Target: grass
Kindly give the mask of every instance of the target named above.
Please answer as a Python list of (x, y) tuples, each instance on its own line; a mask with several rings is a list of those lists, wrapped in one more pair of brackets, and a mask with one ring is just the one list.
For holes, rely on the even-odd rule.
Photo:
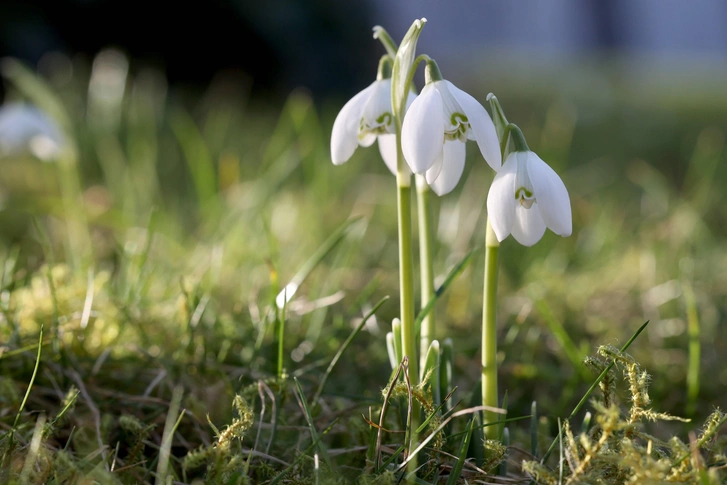
[[(112, 103), (88, 90), (88, 67), (74, 60), (74, 77), (39, 78), (15, 62), (1, 66), (11, 98), (29, 100), (51, 113), (65, 129), (71, 145), (58, 163), (44, 163), (24, 154), (1, 160), (0, 280), (0, 442), (2, 483), (397, 483), (404, 475), (407, 411), (415, 398), (426, 410), (418, 457), (420, 483), (530, 482), (521, 465), (552, 448), (547, 468), (528, 467), (541, 483), (580, 483), (608, 473), (608, 452), (631, 438), (619, 472), (671, 470), (688, 482), (725, 483), (722, 418), (713, 408), (724, 403), (724, 295), (727, 290), (723, 192), (727, 180), (723, 134), (716, 107), (669, 106), (671, 121), (664, 118), (665, 108), (623, 103), (597, 113), (568, 100), (490, 87), (527, 134), (530, 145), (564, 177), (573, 205), (575, 235), (564, 240), (551, 234), (527, 251), (509, 239), (501, 247), (499, 355), (501, 392), (507, 391), (507, 447), (480, 439), (482, 425), (470, 411), (477, 407), (483, 254), (486, 188), (493, 176), (473, 151), (457, 192), (435, 201), (436, 307), (418, 301), (420, 316), (435, 308), (443, 350), (440, 401), (422, 388), (393, 385), (385, 335), (398, 312), (395, 183), (374, 150), (360, 150), (346, 166), (332, 166), (327, 142), (333, 118), (344, 100), (313, 100), (304, 90), (294, 92), (279, 106), (248, 98), (233, 82), (220, 81), (201, 96), (189, 96), (152, 71), (121, 79), (121, 102)], [(620, 348), (647, 319), (651, 323), (628, 349), (633, 361), (614, 350), (605, 356), (600, 395), (581, 400), (597, 378), (580, 361), (604, 343)], [(646, 391), (634, 365), (651, 376), (647, 395), (658, 413), (694, 418), (688, 423), (645, 420), (629, 406)], [(558, 422), (579, 425), (587, 409), (594, 418), (583, 426), (584, 439)]]

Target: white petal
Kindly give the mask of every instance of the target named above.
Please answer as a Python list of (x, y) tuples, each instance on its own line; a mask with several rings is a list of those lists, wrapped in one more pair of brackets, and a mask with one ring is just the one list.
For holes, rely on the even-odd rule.
[(357, 135), (358, 144), (363, 147), (368, 147), (372, 145), (376, 140), (377, 139), (377, 135), (373, 133), (367, 133), (366, 135), (360, 136)]
[(451, 82), (445, 80), (451, 92), (464, 111), (470, 123), (471, 134), (469, 138), (474, 139), (477, 143), (483, 156), (489, 165), (496, 171), (500, 169), (502, 162), (499, 142), (494, 124), (485, 108), (474, 98), (470, 95), (454, 86)]
[(464, 169), (466, 152), (464, 143), (456, 140), (445, 142), (443, 149), (443, 157), (441, 171), (434, 181), (430, 183), (431, 188), (437, 195), (441, 196), (450, 192), (455, 188), (461, 177)]
[(546, 227), (537, 208), (537, 201), (529, 210), (522, 207), (517, 207), (515, 211), (515, 216), (511, 230), (512, 236), (521, 244), (525, 246), (532, 246), (541, 239), (545, 231)]
[(331, 156), (332, 160), (335, 165), (340, 165), (347, 161), (353, 154), (359, 143), (357, 135), (363, 108), (370, 95), (375, 88), (377, 82), (375, 82), (359, 93), (346, 103), (341, 110), (334, 121), (331, 138)]
[(384, 79), (376, 82), (374, 88), (365, 104), (362, 112), (362, 116), (365, 124), (372, 130), (376, 129), (383, 126), (390, 132), (394, 131), (393, 115), (391, 99), (391, 79)]
[(397, 166), (396, 143), (396, 135), (392, 134), (378, 135), (378, 144), (380, 153), (386, 165), (393, 175), (397, 176)]
[(434, 164), (425, 172), (425, 176), (427, 184), (431, 185), (439, 176), (441, 172), (443, 164), (443, 156), (444, 146), (442, 149)]
[(408, 96), (406, 105), (405, 109), (408, 110), (411, 105), (416, 98), (417, 98), (417, 94), (412, 91), (410, 91)]
[(517, 169), (517, 152), (512, 152), (503, 165), (495, 177), (490, 188), (487, 199), (488, 218), (499, 241), (503, 240), (510, 234), (515, 216), (515, 212), (517, 204), (515, 197), (515, 177)]
[(543, 161), (533, 152), (526, 152), (528, 157), (527, 162), (527, 168), (539, 211), (545, 224), (555, 233), (562, 236), (569, 236), (572, 232), (572, 216), (569, 195), (564, 183), (554, 170)]
[(442, 149), (442, 145), (444, 141), (444, 133), (442, 127), (443, 112), (441, 94), (430, 84), (423, 89), (421, 93), (412, 103), (404, 118), (402, 130), (402, 147), (405, 159), (414, 173), (423, 173), (433, 165)]

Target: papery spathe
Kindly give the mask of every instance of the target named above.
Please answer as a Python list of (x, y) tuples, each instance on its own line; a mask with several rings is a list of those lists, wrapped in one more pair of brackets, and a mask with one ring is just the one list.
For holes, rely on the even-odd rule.
[(570, 201), (566, 187), (555, 171), (531, 151), (517, 151), (510, 154), (494, 179), (487, 198), (488, 217), (498, 240), (502, 242), (510, 233), (519, 242), (526, 246), (531, 246), (541, 239), (547, 227), (557, 234), (563, 236), (569, 236), (572, 232), (572, 219)]

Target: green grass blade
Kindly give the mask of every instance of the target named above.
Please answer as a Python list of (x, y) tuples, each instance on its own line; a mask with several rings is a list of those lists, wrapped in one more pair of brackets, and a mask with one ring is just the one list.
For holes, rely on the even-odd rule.
[(5, 78), (9, 81), (25, 96), (59, 123), (67, 135), (72, 127), (72, 124), (65, 108), (52, 89), (46, 82), (23, 63), (11, 58), (4, 58), (0, 64), (0, 71)]
[(562, 422), (560, 418), (558, 418), (558, 438), (557, 440), (559, 444), (559, 477), (558, 484), (562, 485), (563, 481), (564, 469), (564, 454), (562, 438), (562, 432), (563, 428), (562, 426)]
[(348, 220), (334, 231), (328, 238), (304, 264), (285, 287), (281, 290), (276, 299), (277, 306), (281, 307), (292, 299), (300, 286), (321, 262), (340, 242), (354, 224), (359, 221), (363, 217), (355, 217)]
[(176, 430), (185, 414), (185, 409), (180, 414), (179, 410), (183, 396), (183, 388), (177, 385), (174, 390), (167, 415), (161, 443), (156, 471), (156, 479), (155, 483), (158, 485), (163, 485), (167, 482), (173, 437)]
[(443, 420), (441, 424), (434, 430), (423, 440), (418, 444), (417, 448), (410, 452), (406, 459), (399, 466), (399, 470), (403, 470), (408, 463), (415, 459), (419, 452), (425, 448), (428, 443), (432, 441), (437, 434), (451, 421), (455, 418), (464, 415), (477, 413), (485, 410), (489, 410), (501, 414), (505, 412), (503, 409), (497, 408), (492, 408), (488, 406), (477, 406), (465, 409), (464, 409), (451, 414), (450, 416)]
[(0, 469), (4, 469), (5, 461), (7, 454), (12, 450), (14, 435), (16, 428), (28, 399), (37, 375), (42, 353), (43, 339), (43, 327), (41, 326), (39, 337), (38, 347), (35, 365), (29, 384), (14, 421), (11, 430), (5, 435), (10, 434), (9, 444), (5, 451), (0, 465)]
[(189, 168), (199, 204), (203, 207), (216, 196), (217, 191), (215, 170), (213, 160), (206, 143), (196, 123), (188, 113), (180, 109), (173, 114), (170, 121), (171, 127), (181, 147)]
[(508, 427), (504, 427), (501, 436), (501, 442), (506, 448), (505, 454), (501, 463), (499, 467), (499, 476), (507, 476), (508, 471), (507, 462), (507, 449), (510, 445), (510, 433)]
[(307, 423), (310, 431), (312, 440), (317, 443), (316, 447), (322, 456), (329, 470), (333, 470), (332, 464), (325, 448), (319, 441), (318, 434), (315, 428), (312, 415), (302, 387), (298, 379), (294, 377), (294, 380), (300, 400), (302, 404)]
[(284, 368), (284, 346), (285, 324), (287, 305), (287, 299), (285, 299), (282, 308), (275, 308), (276, 312), (276, 317), (275, 321), (277, 330), (276, 334), (277, 346), (277, 376), (279, 380), (283, 380)]
[(401, 445), (386, 461), (384, 461), (378, 471), (378, 473), (381, 473), (405, 450), (405, 445)]
[(319, 446), (320, 441), (333, 427), (336, 423), (338, 419), (336, 419), (308, 446), (304, 452), (300, 454), (297, 459), (282, 471), (271, 481), (269, 485), (274, 485), (284, 478), (285, 475), (302, 461), (305, 457), (309, 453), (315, 448)]
[(28, 399), (35, 380), (37, 375), (42, 353), (43, 339), (43, 328), (42, 325), (39, 334), (39, 341), (37, 347), (38, 348), (37, 353), (36, 360), (33, 372), (29, 384), (14, 421), (13, 426), (11, 431), (14, 432)]
[[(442, 402), (434, 409), (432, 413), (430, 413), (421, 425), (417, 429), (417, 434), (421, 433), (425, 430), (427, 426), (434, 416), (435, 416), (444, 408), (445, 402)], [(445, 401), (449, 400), (454, 392), (454, 389), (450, 394), (445, 397)]]
[(394, 318), (392, 321), (392, 331), (394, 342), (394, 346), (396, 357), (396, 361), (395, 365), (394, 370), (399, 366), (403, 358), (403, 350), (402, 335), (401, 320), (398, 318)]
[[(505, 410), (505, 416), (507, 415), (508, 403), (509, 405), (508, 398), (508, 393), (506, 389), (504, 396), (503, 397), (501, 408)], [(503, 423), (499, 425), (498, 438), (499, 436), (500, 441), (502, 441), (505, 427), (504, 422)]]
[(693, 416), (696, 409), (696, 404), (700, 387), (700, 358), (701, 354), (700, 331), (700, 324), (694, 292), (692, 287), (688, 282), (682, 285), (685, 302), (687, 315), (688, 335), (689, 339), (688, 350), (687, 387), (687, 395), (686, 412), (687, 416)]
[(564, 351), (571, 363), (574, 369), (587, 381), (590, 377), (586, 369), (582, 364), (583, 360), (586, 356), (579, 350), (559, 320), (555, 316), (545, 301), (541, 299), (536, 302), (536, 307), (541, 316), (544, 320), (548, 328)]
[(473, 416), (469, 421), (460, 446), (458, 459), (453, 468), (447, 481), (447, 485), (455, 485), (461, 474), (466, 457), (475, 423), (475, 419)]
[[(609, 364), (601, 373), (589, 388), (571, 413), (567, 419), (569, 421), (579, 412), (590, 396), (595, 390), (599, 384), (616, 363), (612, 360)], [(625, 352), (650, 322), (647, 320), (632, 336), (624, 345), (620, 350), (621, 352)], [(560, 440), (560, 433), (559, 436), (554, 439), (541, 461), (541, 463), (545, 463), (554, 449), (556, 445)]]
[(538, 422), (537, 405), (537, 401), (533, 401), (531, 405), (531, 420), (530, 424), (531, 446), (531, 453), (535, 459), (537, 459), (538, 453)]
[(424, 364), (420, 370), (420, 382), (423, 382), (425, 378), (429, 374), (427, 383), (431, 390), (433, 401), (435, 405), (439, 405), (441, 401), (440, 386), (440, 346), (438, 340), (432, 340), (427, 352)]
[[(695, 446), (698, 450), (700, 448), (712, 438), (717, 432), (727, 421), (727, 413), (713, 426), (711, 426), (709, 432), (705, 433), (696, 443)], [(672, 462), (672, 466), (675, 467), (681, 462), (689, 457), (688, 453), (681, 456), (677, 459)]]
[(441, 286), (437, 288), (433, 296), (422, 309), (417, 316), (415, 320), (415, 328), (417, 333), (419, 333), (422, 322), (424, 319), (434, 307), (437, 301), (452, 283), (463, 271), (472, 260), (472, 257), (478, 249), (473, 249), (450, 271)]
[[(396, 350), (395, 339), (394, 333), (391, 331), (386, 333), (386, 340), (387, 352), (389, 359), (389, 363), (393, 371), (395, 369), (399, 360)], [(2, 357), (0, 355), (0, 360)]]
[[(475, 431), (479, 429), (482, 429), (486, 427), (493, 426), (498, 426), (509, 423), (514, 422), (520, 421), (528, 419), (532, 416), (529, 415), (520, 416), (509, 418), (503, 420), (499, 420), (479, 426), (476, 426), (472, 429)], [(453, 433), (455, 434), (448, 435), (448, 439), (457, 437), (464, 434), (466, 432)]]
[(333, 369), (345, 351), (356, 336), (362, 329), (366, 323), (386, 301), (391, 297), (385, 295), (362, 320), (343, 343), (331, 361), (323, 376), (312, 401), (314, 406), (316, 405), (323, 391), (329, 377)]

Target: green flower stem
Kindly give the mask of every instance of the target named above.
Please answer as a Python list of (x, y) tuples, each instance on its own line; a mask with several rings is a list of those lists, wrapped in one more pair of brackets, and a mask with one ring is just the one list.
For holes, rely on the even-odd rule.
[[(433, 249), (433, 230), (431, 206), (431, 191), (423, 175), (416, 175), (417, 201), (420, 263), (421, 297), (422, 306), (430, 301), (434, 296)], [(435, 320), (434, 309), (431, 309), (421, 324), (420, 348), (421, 365), (423, 369), (429, 347), (435, 337)]]
[[(396, 117), (397, 175), (397, 202), (400, 286), (400, 313), (402, 337), (402, 354), (408, 358), (407, 376), (410, 383), (414, 386), (419, 383), (418, 368), (418, 362), (416, 352), (416, 335), (413, 292), (413, 266), (411, 228), (411, 174), (404, 158), (401, 144), (402, 118)], [(420, 408), (416, 399), (414, 399), (409, 425), (409, 450), (415, 449), (419, 440), (416, 431), (418, 427)], [(409, 461), (408, 469), (411, 473), (417, 469), (417, 459)]]
[[(482, 405), (498, 408), (497, 361), (497, 321), (496, 317), (497, 305), (498, 263), (499, 243), (488, 218), (486, 232), (486, 244), (483, 305), (482, 352)], [(484, 430), (487, 439), (497, 439), (498, 426), (487, 426)], [(484, 423), (491, 423), (498, 419), (495, 413), (488, 411), (484, 411)]]
[(409, 377), (413, 384), (418, 383), (418, 361), (416, 357), (416, 347), (414, 317), (412, 241), (411, 232), (411, 175), (404, 173), (406, 169), (402, 170), (403, 156), (399, 139), (397, 134), (397, 146), (400, 154), (399, 161), (400, 168), (397, 178), (398, 191), (397, 195), (399, 258), (400, 282), (400, 305), (403, 355), (409, 357)]
[[(424, 18), (415, 20), (402, 41), (400, 48), (396, 51), (392, 73), (392, 105), (396, 130), (397, 168), (397, 202), (400, 281), (400, 313), (402, 333), (402, 354), (408, 359), (407, 376), (407, 383), (415, 386), (419, 383), (414, 312), (413, 291), (413, 264), (411, 238), (411, 173), (404, 159), (401, 140), (403, 118), (406, 110), (406, 103), (415, 70), (422, 57), (414, 58), (417, 40), (426, 21)], [(417, 400), (413, 400), (408, 421), (408, 451), (415, 450), (418, 442), (417, 432), (420, 410)], [(409, 474), (408, 483), (416, 483), (417, 455), (411, 455), (407, 467)], [(379, 28), (375, 30), (375, 36), (382, 39), (388, 50), (393, 50), (393, 43), (385, 39), (384, 30)]]

